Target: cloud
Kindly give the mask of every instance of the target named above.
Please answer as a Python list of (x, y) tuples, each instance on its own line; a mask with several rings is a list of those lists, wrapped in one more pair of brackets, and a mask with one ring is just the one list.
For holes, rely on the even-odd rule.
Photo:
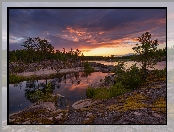
[[(67, 49), (74, 48), (89, 49), (101, 47), (112, 47), (125, 46), (127, 40), (135, 41), (133, 40), (148, 31), (154, 36), (159, 39), (161, 43), (165, 43), (166, 29), (166, 9), (10, 9), (9, 14), (9, 31), (10, 41), (10, 46), (15, 43), (20, 45), (25, 38), (30, 37), (38, 37), (48, 39), (53, 46), (57, 49), (65, 48)], [(129, 43), (127, 46), (131, 45)]]

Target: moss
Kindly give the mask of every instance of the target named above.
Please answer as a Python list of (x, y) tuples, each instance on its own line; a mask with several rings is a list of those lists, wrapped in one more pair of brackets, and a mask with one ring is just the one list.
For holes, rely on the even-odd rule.
[(146, 99), (148, 98), (144, 95), (140, 94), (136, 94), (127, 98), (125, 103), (124, 104), (123, 109), (120, 110), (122, 111), (133, 110), (137, 110), (141, 108), (147, 108), (148, 106), (147, 105), (142, 103), (142, 101), (148, 100)]
[(147, 105), (142, 103), (142, 101), (144, 101), (148, 98), (144, 95), (140, 94), (135, 94), (131, 96), (124, 100), (122, 97), (121, 103), (122, 101), (123, 105), (120, 105), (116, 104), (105, 107), (109, 110), (112, 111), (124, 112), (130, 110), (137, 110), (141, 108), (146, 108), (149, 106)]
[(108, 106), (105, 108), (108, 109), (110, 111), (117, 111), (124, 108), (122, 107), (124, 106), (120, 106), (116, 104)]
[(120, 111), (134, 110), (137, 110), (141, 108), (146, 108), (147, 106), (147, 105), (142, 103), (138, 101), (134, 101), (136, 100), (132, 101), (127, 101), (124, 105), (123, 109), (120, 109)]
[(152, 105), (153, 106), (151, 106), (153, 111), (159, 112), (166, 113), (166, 100), (162, 97), (158, 98)]

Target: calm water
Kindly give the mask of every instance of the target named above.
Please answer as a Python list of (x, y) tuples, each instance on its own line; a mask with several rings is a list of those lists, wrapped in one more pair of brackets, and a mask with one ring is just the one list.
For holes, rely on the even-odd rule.
[[(33, 95), (35, 91), (39, 88), (41, 88), (41, 89), (45, 87), (46, 83), (50, 82), (54, 87), (53, 88), (52, 95), (60, 94), (66, 97), (59, 100), (58, 101), (58, 107), (61, 109), (66, 109), (67, 105), (71, 106), (74, 103), (79, 100), (86, 98), (86, 89), (89, 85), (100, 81), (100, 79), (105, 79), (103, 78), (109, 74), (107, 73), (95, 72), (90, 75), (86, 76), (81, 72), (82, 73), (75, 73), (69, 74), (65, 76), (53, 79), (44, 80), (26, 81), (21, 82), (18, 84), (9, 84), (9, 114), (14, 113), (24, 109), (31, 105), (31, 104), (35, 102), (32, 98), (26, 95)], [(163, 62), (159, 62), (156, 67), (158, 69), (162, 69), (166, 67), (166, 63), (164, 60)], [(115, 65), (118, 63), (113, 62), (97, 61), (94, 62), (101, 63), (107, 65)], [(127, 61), (127, 67), (131, 67), (130, 66), (135, 63), (133, 61), (129, 61), (128, 63)], [(140, 63), (138, 63), (138, 66), (140, 66)]]
[[(51, 79), (47, 80), (36, 80), (31, 82), (24, 81), (20, 83), (15, 85), (13, 84), (9, 84), (9, 114), (14, 113), (24, 109), (31, 105), (33, 103), (34, 103), (32, 99), (24, 96), (28, 93), (32, 93), (32, 91), (36, 90), (38, 85), (40, 86), (40, 88), (49, 82), (52, 84), (54, 84), (53, 95), (60, 94), (65, 97), (58, 101), (58, 107), (61, 109), (66, 109), (67, 105), (69, 104), (70, 106), (77, 101), (82, 99), (86, 98), (86, 89), (90, 84), (101, 81), (100, 80), (100, 79), (104, 79), (105, 76), (109, 74), (108, 73), (94, 72), (87, 76), (83, 76), (83, 73), (69, 74), (60, 78)], [(21, 106), (17, 106), (21, 104), (23, 104)], [(67, 102), (68, 99), (68, 104)]]
[[(156, 68), (160, 70), (166, 67), (166, 61), (161, 61), (160, 63), (159, 61), (155, 67)], [(118, 64), (118, 62), (113, 62), (99, 61), (90, 61), (88, 62), (93, 62), (100, 63), (106, 65), (113, 65), (114, 66)], [(124, 63), (128, 65), (126, 65), (127, 68), (136, 63), (133, 61), (128, 61)], [(137, 63), (137, 67), (140, 67), (141, 63)], [(150, 68), (149, 67), (149, 69), (150, 69)]]

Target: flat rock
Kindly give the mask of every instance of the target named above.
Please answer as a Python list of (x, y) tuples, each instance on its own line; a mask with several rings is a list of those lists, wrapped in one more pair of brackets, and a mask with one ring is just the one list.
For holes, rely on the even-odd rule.
[(32, 108), (46, 108), (50, 110), (56, 110), (56, 107), (54, 103), (50, 102), (43, 102), (43, 103), (36, 105), (36, 104), (29, 107), (29, 109)]
[(78, 101), (71, 106), (75, 109), (79, 109), (83, 108), (88, 107), (93, 104), (97, 102), (95, 101), (90, 100), (92, 99), (84, 99), (86, 100), (82, 100)]

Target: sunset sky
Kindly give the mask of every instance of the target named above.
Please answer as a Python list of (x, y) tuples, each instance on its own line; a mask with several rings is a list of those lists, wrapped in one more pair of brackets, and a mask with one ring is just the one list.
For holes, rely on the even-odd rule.
[(39, 37), (42, 39), (46, 39), (54, 46), (55, 50), (59, 50), (62, 51), (64, 47), (68, 51), (72, 48), (81, 50), (85, 56), (100, 56), (121, 55), (133, 53), (132, 47), (134, 47), (137, 42), (137, 38), (141, 36), (144, 32), (150, 32), (152, 35), (152, 39), (158, 39), (159, 43), (159, 48), (163, 48), (166, 47), (166, 9), (106, 9), (101, 9), (9, 9), (9, 50), (22, 49), (21, 44), (29, 37)]

